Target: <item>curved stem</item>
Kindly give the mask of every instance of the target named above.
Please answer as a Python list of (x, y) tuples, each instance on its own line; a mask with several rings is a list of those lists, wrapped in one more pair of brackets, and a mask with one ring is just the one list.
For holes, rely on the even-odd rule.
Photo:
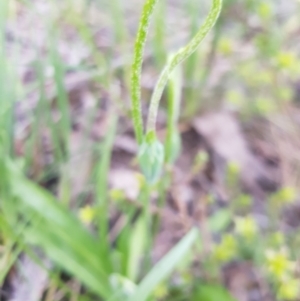
[(136, 138), (139, 144), (141, 144), (143, 139), (143, 125), (140, 96), (141, 98), (141, 73), (143, 58), (144, 49), (151, 17), (153, 13), (154, 8), (158, 0), (147, 0), (144, 5), (142, 15), (140, 21), (135, 44), (134, 51), (134, 57), (132, 66), (131, 83), (131, 96), (132, 116)]
[(198, 32), (192, 40), (186, 46), (182, 48), (178, 51), (170, 62), (166, 66), (162, 72), (158, 80), (151, 98), (150, 106), (148, 115), (147, 126), (147, 132), (155, 131), (156, 120), (159, 103), (165, 87), (167, 83), (168, 79), (170, 75), (174, 69), (194, 52), (210, 30), (216, 22), (219, 16), (222, 6), (222, 0), (213, 0), (212, 7), (207, 17)]

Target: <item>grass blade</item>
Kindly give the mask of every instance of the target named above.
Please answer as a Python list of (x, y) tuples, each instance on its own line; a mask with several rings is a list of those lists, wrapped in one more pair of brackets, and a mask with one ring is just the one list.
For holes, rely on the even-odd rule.
[(198, 235), (198, 231), (196, 228), (192, 228), (178, 244), (164, 257), (159, 261), (145, 277), (138, 286), (136, 291), (129, 301), (142, 301), (146, 300), (156, 286), (168, 277), (175, 267), (179, 264), (181, 259), (189, 252), (193, 244), (199, 236)]
[(21, 175), (11, 163), (6, 164), (6, 175), (13, 197), (7, 202), (14, 202), (16, 210), (20, 207), (19, 200), (26, 205), (27, 210), (18, 213), (22, 214), (33, 213), (37, 216), (25, 231), (25, 238), (29, 241), (43, 248), (49, 257), (57, 264), (74, 275), (79, 279), (88, 287), (102, 297), (109, 297), (110, 293), (110, 288), (108, 280), (108, 276), (103, 268), (105, 258), (99, 257), (101, 244), (98, 242), (62, 204), (46, 191), (42, 189)]
[(115, 138), (118, 120), (117, 115), (112, 113), (112, 115), (109, 126), (109, 131), (104, 140), (103, 145), (101, 145), (101, 156), (99, 161), (96, 167), (96, 192), (97, 204), (96, 204), (99, 215), (98, 222), (98, 229), (100, 240), (102, 241), (101, 250), (101, 256), (108, 259), (104, 263), (107, 271), (112, 271), (112, 263), (109, 259), (110, 246), (109, 233), (109, 206), (107, 193), (108, 185), (108, 177), (109, 171), (114, 140)]

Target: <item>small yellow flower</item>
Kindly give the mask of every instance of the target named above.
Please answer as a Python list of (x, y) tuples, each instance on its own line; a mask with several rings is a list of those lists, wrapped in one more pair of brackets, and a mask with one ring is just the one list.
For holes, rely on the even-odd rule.
[(262, 18), (260, 19), (267, 20), (272, 16), (272, 8), (270, 4), (268, 3), (261, 3), (258, 7), (258, 15)]
[(237, 252), (237, 243), (234, 237), (233, 236), (228, 234), (223, 236), (221, 242), (218, 246), (215, 247), (214, 253), (214, 257), (219, 261), (224, 263), (229, 261), (233, 259), (236, 256)]
[(273, 250), (268, 250), (266, 253), (266, 263), (269, 273), (278, 279), (282, 279), (288, 275), (289, 273), (293, 271), (295, 267), (295, 263), (293, 261), (289, 260), (287, 250), (283, 249), (277, 252)]
[(276, 111), (276, 105), (275, 105), (273, 100), (265, 97), (258, 97), (255, 102), (256, 107), (258, 111), (262, 114), (268, 114), (273, 112)]
[(263, 85), (272, 84), (272, 73), (270, 71), (264, 70), (260, 70), (254, 79), (255, 80), (257, 84)]
[(95, 216), (95, 209), (88, 205), (79, 210), (79, 217), (81, 221), (85, 224), (90, 224), (93, 220)]
[(123, 191), (119, 189), (112, 189), (111, 191), (110, 189), (109, 195), (112, 200), (119, 201), (124, 199), (125, 197), (124, 191)]
[(209, 159), (209, 157), (208, 153), (204, 151), (201, 151), (196, 155), (195, 160), (197, 163), (198, 164), (203, 165), (207, 163)]
[(258, 227), (256, 221), (250, 216), (241, 218), (239, 217), (235, 219), (235, 230), (238, 234), (247, 239), (253, 239), (256, 234), (258, 231)]
[(191, 273), (189, 272), (191, 271), (186, 270), (188, 271), (185, 271), (181, 272), (181, 277), (183, 282), (186, 283), (191, 283), (193, 281), (193, 277)]
[(143, 189), (141, 188), (144, 187), (146, 183), (146, 180), (143, 174), (141, 173), (136, 172), (135, 175), (135, 176), (137, 180), (139, 185), (139, 189)]
[(293, 203), (296, 199), (297, 198), (297, 194), (296, 190), (292, 187), (287, 186), (285, 187), (284, 187), (273, 195), (271, 198), (271, 202), (273, 202), (273, 204), (279, 206), (279, 207)]
[(228, 164), (228, 172), (231, 174), (238, 175), (240, 171), (240, 166), (237, 162), (231, 161)]
[(242, 195), (239, 195), (235, 201), (237, 205), (238, 205), (243, 208), (248, 208), (250, 207), (252, 202), (252, 198), (248, 195), (244, 194), (240, 194)]
[(291, 52), (281, 52), (277, 55), (276, 60), (277, 66), (282, 69), (287, 69), (285, 70), (293, 69), (298, 62), (295, 54)]
[(209, 159), (209, 157), (208, 153), (204, 151), (200, 151), (195, 157), (194, 162), (192, 169), (192, 170), (193, 173), (197, 173), (204, 168), (207, 163)]
[(218, 47), (220, 52), (224, 55), (226, 56), (230, 55), (233, 51), (233, 45), (232, 41), (226, 38), (222, 38), (219, 43), (219, 47)]
[(297, 194), (296, 190), (292, 187), (287, 186), (283, 188), (279, 191), (279, 198), (281, 198), (282, 202), (287, 203), (291, 203), (296, 200)]
[(300, 293), (300, 279), (288, 279), (281, 283), (278, 290), (277, 295), (279, 299), (288, 300), (295, 300), (299, 297)]
[(278, 95), (279, 97), (282, 102), (288, 102), (292, 100), (293, 98), (293, 90), (290, 88), (286, 87), (282, 87), (278, 89)]
[(283, 245), (284, 241), (284, 235), (280, 232), (277, 232), (273, 233), (270, 237), (271, 239), (271, 243), (276, 246), (280, 246)]
[(161, 299), (167, 296), (168, 294), (168, 289), (166, 285), (165, 284), (161, 284), (157, 286), (153, 293), (154, 297), (157, 299)]
[(238, 175), (239, 177), (240, 171), (241, 169), (239, 164), (237, 162), (231, 161), (229, 163), (228, 161), (226, 175), (228, 185), (232, 186), (231, 187), (237, 184), (238, 180)]
[(212, 194), (208, 194), (207, 197), (207, 203), (211, 205), (215, 204), (216, 203), (216, 199), (215, 198)]
[(239, 66), (238, 72), (241, 77), (244, 81), (248, 83), (250, 80), (250, 84), (256, 77), (257, 71), (257, 67), (254, 63), (250, 62), (246, 62)]
[(229, 90), (226, 95), (226, 100), (228, 103), (230, 105), (236, 108), (240, 108), (245, 104), (245, 100), (243, 94), (236, 90)]

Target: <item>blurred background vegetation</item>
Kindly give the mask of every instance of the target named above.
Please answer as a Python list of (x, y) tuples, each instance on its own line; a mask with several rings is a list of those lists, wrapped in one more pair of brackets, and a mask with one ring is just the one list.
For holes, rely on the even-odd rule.
[[(181, 94), (180, 129), (182, 144), (180, 155), (174, 166), (167, 166), (159, 183), (149, 186), (140, 172), (136, 160), (137, 149), (130, 116), (130, 78), (134, 41), (144, 0), (0, 0), (0, 299), (13, 301), (106, 300), (150, 301), (158, 300), (225, 301), (230, 300), (245, 301), (300, 300), (300, 204), (298, 191), (300, 176), (300, 57), (300, 2), (296, 0), (224, 0), (222, 13), (215, 27), (199, 48), (181, 67), (182, 81), (176, 82)], [(143, 112), (146, 116), (150, 96), (158, 76), (169, 55), (187, 43), (199, 28), (210, 8), (211, 0), (160, 0), (157, 6), (149, 32), (142, 73), (142, 92)], [(166, 134), (166, 107), (173, 90), (171, 86), (165, 92), (158, 116), (158, 134), (162, 141)]]

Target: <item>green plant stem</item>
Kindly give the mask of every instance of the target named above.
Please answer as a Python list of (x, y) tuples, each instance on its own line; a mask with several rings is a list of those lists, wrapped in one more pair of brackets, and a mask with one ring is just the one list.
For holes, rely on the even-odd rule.
[(146, 244), (146, 248), (144, 262), (144, 267), (147, 271), (151, 266), (151, 253), (153, 241), (152, 223), (153, 223), (151, 211), (150, 207), (151, 203), (151, 192), (153, 189), (153, 187), (147, 183), (146, 182), (143, 188), (143, 192), (141, 196), (142, 197), (143, 207), (143, 215), (144, 223), (146, 231), (147, 239)]
[[(108, 176), (111, 160), (113, 145), (117, 128), (117, 124), (118, 120), (117, 114), (112, 111), (112, 115), (109, 126), (109, 131), (105, 139), (101, 148), (101, 158), (96, 168), (96, 195), (98, 203), (97, 209), (99, 214), (98, 225), (98, 230), (100, 239), (102, 240), (101, 249), (102, 256), (108, 256), (110, 247), (109, 236), (109, 218), (108, 214), (109, 210), (108, 193), (107, 189), (108, 187)], [(108, 270), (112, 270), (112, 263), (110, 260), (106, 260), (105, 265)]]
[(144, 5), (142, 15), (140, 21), (135, 44), (134, 51), (134, 56), (132, 68), (131, 81), (131, 96), (132, 116), (136, 138), (139, 144), (141, 144), (143, 140), (143, 125), (141, 107), (141, 100), (140, 102), (141, 94), (141, 73), (143, 58), (143, 56), (148, 29), (150, 22), (150, 20), (154, 10), (154, 8), (158, 0), (147, 0)]
[(167, 132), (165, 144), (165, 162), (170, 163), (176, 159), (180, 151), (180, 142), (178, 141), (179, 146), (174, 140), (174, 135), (179, 135), (177, 125), (180, 113), (180, 108), (182, 89), (182, 70), (178, 67), (172, 74), (169, 81), (168, 97), (168, 101), (167, 128)]
[(158, 80), (151, 99), (147, 123), (147, 132), (155, 131), (155, 127), (159, 103), (160, 100), (167, 82), (170, 75), (176, 67), (186, 59), (194, 52), (210, 30), (216, 22), (219, 16), (222, 6), (222, 0), (213, 0), (212, 7), (208, 15), (203, 24), (200, 28), (198, 32), (192, 40), (186, 46), (182, 48), (177, 52), (173, 58), (166, 66), (162, 72)]

